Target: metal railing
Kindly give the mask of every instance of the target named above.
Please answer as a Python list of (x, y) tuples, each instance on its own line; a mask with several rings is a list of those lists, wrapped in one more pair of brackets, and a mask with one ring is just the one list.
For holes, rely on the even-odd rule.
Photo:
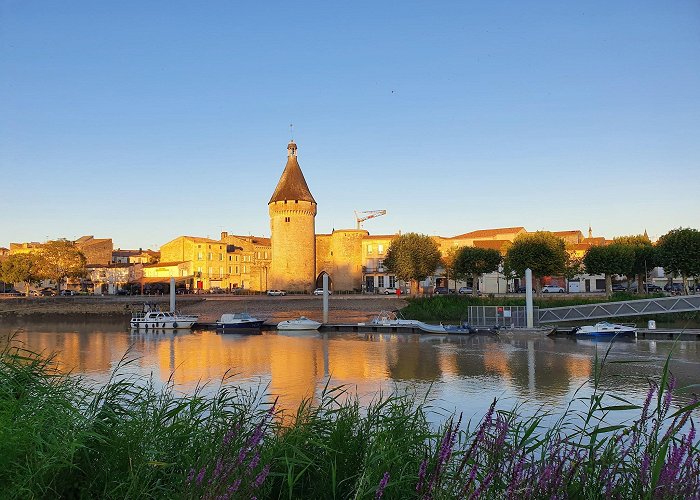
[[(478, 327), (489, 327), (498, 326), (504, 328), (508, 328), (512, 327), (523, 328), (527, 327), (526, 306), (469, 306), (468, 311), (468, 322), (471, 326)], [(533, 307), (533, 313), (534, 327), (538, 326), (539, 307)]]

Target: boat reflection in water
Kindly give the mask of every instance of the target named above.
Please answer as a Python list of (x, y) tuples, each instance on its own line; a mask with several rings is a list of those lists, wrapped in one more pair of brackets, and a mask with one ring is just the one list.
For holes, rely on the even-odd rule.
[[(282, 406), (293, 409), (300, 399), (317, 396), (330, 377), (332, 386), (346, 384), (351, 393), (357, 392), (363, 398), (409, 389), (421, 396), (430, 390), (430, 397), (441, 401), (440, 407), (461, 410), (468, 416), (484, 412), (495, 396), (502, 401), (501, 407), (510, 407), (520, 400), (532, 406), (564, 407), (578, 388), (584, 386), (578, 396), (584, 395), (596, 355), (601, 359), (610, 344), (510, 333), (494, 336), (474, 336), (361, 333), (276, 332), (263, 330), (261, 335), (218, 334), (214, 331), (129, 333), (128, 321), (124, 324), (101, 322), (24, 324), (15, 338), (34, 351), (56, 352), (61, 369), (83, 375), (99, 382), (107, 380), (110, 372), (127, 351), (134, 360), (129, 366), (130, 372), (165, 383), (171, 375), (181, 390), (190, 390), (202, 382), (212, 381), (216, 386), (225, 372), (235, 373), (235, 383), (245, 387), (266, 389), (271, 396), (279, 396)], [(648, 387), (646, 379), (657, 377), (673, 344), (671, 340), (640, 340), (630, 342), (614, 342), (608, 360), (640, 361), (636, 363), (606, 363), (601, 385), (622, 396), (642, 401)], [(671, 367), (679, 386), (700, 383), (700, 343), (693, 341), (677, 342)], [(17, 329), (3, 326), (0, 331), (8, 333)]]

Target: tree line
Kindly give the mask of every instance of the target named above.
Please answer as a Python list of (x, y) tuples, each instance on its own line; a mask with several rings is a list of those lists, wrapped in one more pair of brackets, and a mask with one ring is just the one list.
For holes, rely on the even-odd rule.
[(61, 239), (46, 242), (37, 251), (13, 254), (7, 257), (0, 265), (0, 281), (7, 283), (25, 283), (25, 294), (28, 295), (30, 284), (39, 282), (45, 279), (51, 280), (56, 283), (59, 293), (61, 288), (61, 284), (70, 278), (81, 278), (87, 276), (86, 265), (86, 258), (70, 240)]
[(536, 292), (540, 294), (542, 279), (546, 276), (562, 276), (570, 279), (580, 274), (605, 275), (606, 293), (612, 293), (612, 277), (616, 275), (626, 277), (629, 283), (636, 279), (638, 291), (642, 292), (649, 271), (656, 267), (663, 267), (667, 275), (682, 278), (684, 291), (688, 292), (688, 278), (695, 278), (696, 285), (700, 276), (700, 230), (689, 228), (679, 228), (670, 231), (661, 237), (654, 245), (646, 235), (617, 236), (609, 245), (591, 246), (580, 260), (569, 252), (563, 239), (549, 232), (541, 231), (519, 235), (508, 247), (504, 255), (494, 249), (471, 247), (450, 248), (443, 256), (436, 242), (432, 237), (415, 233), (408, 233), (394, 238), (383, 264), (389, 271), (395, 273), (398, 279), (410, 282), (412, 290), (417, 289), (418, 283), (433, 275), (439, 267), (443, 268), (448, 279), (461, 280), (471, 277), (474, 283), (472, 294), (478, 294), (476, 284), (481, 275), (499, 271), (507, 278), (523, 277), (527, 268), (532, 270)]

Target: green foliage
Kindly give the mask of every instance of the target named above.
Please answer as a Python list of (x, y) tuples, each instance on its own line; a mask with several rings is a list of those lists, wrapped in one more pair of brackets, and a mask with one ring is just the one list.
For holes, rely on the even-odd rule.
[(448, 289), (449, 287), (449, 280), (451, 279), (455, 281), (462, 280), (467, 276), (458, 270), (456, 266), (456, 262), (457, 256), (461, 248), (450, 247), (442, 257), (442, 264), (443, 268), (448, 279)]
[(463, 247), (458, 250), (455, 264), (455, 268), (464, 275), (482, 275), (488, 273), (497, 271), (502, 259), (500, 252), (494, 249), (489, 249), (474, 247)]
[(15, 254), (11, 255), (4, 261), (0, 264), (0, 281), (11, 283), (27, 282), (28, 283), (37, 281), (40, 277), (39, 266), (39, 258), (35, 255), (27, 253), (23, 254)]
[(50, 241), (42, 246), (39, 261), (39, 273), (41, 277), (55, 281), (60, 286), (61, 282), (67, 278), (78, 278), (86, 275), (86, 257), (75, 246), (72, 242), (64, 239), (58, 239), (60, 240)]
[(661, 237), (657, 242), (658, 256), (660, 265), (664, 267), (665, 271), (671, 274), (685, 276), (700, 276), (700, 233), (697, 229), (685, 228), (679, 228), (670, 231)]
[[(645, 281), (647, 272), (658, 265), (657, 252), (647, 235), (632, 235), (618, 237), (613, 239), (613, 243), (630, 247), (634, 253), (634, 257), (632, 265), (627, 276), (629, 278), (638, 277), (638, 288)], [(640, 279), (643, 275), (644, 279)]]
[(455, 260), (455, 268), (460, 275), (471, 275), (473, 278), (473, 295), (477, 296), (477, 283), (478, 277), (484, 274), (497, 271), (502, 260), (502, 256), (497, 250), (474, 247), (461, 247), (457, 253)]
[(631, 246), (619, 243), (602, 246), (593, 246), (588, 249), (584, 257), (584, 264), (589, 274), (623, 275), (630, 274), (634, 264), (635, 255), (634, 250)]
[(415, 233), (408, 233), (394, 238), (383, 262), (385, 267), (391, 272), (395, 273), (398, 280), (411, 281), (421, 281), (433, 274), (441, 262), (441, 255), (437, 243), (428, 236)]
[(565, 248), (564, 240), (549, 232), (543, 231), (524, 234), (517, 236), (505, 255), (505, 267), (519, 276), (524, 276), (526, 268), (530, 268), (536, 277), (553, 276), (563, 275), (566, 271), (568, 259), (568, 255)]

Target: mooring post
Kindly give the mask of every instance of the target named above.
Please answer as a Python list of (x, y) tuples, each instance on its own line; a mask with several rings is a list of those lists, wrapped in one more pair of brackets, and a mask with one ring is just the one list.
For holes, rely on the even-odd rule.
[(322, 278), (323, 282), (323, 323), (328, 323), (329, 300), (328, 285), (328, 274), (324, 273)]
[(170, 281), (170, 312), (175, 312), (176, 303), (175, 300), (176, 291), (175, 288), (175, 278), (171, 276)]
[(533, 307), (533, 300), (532, 285), (533, 281), (532, 276), (532, 271), (529, 267), (525, 271), (526, 300), (526, 308), (527, 328), (534, 328)]

